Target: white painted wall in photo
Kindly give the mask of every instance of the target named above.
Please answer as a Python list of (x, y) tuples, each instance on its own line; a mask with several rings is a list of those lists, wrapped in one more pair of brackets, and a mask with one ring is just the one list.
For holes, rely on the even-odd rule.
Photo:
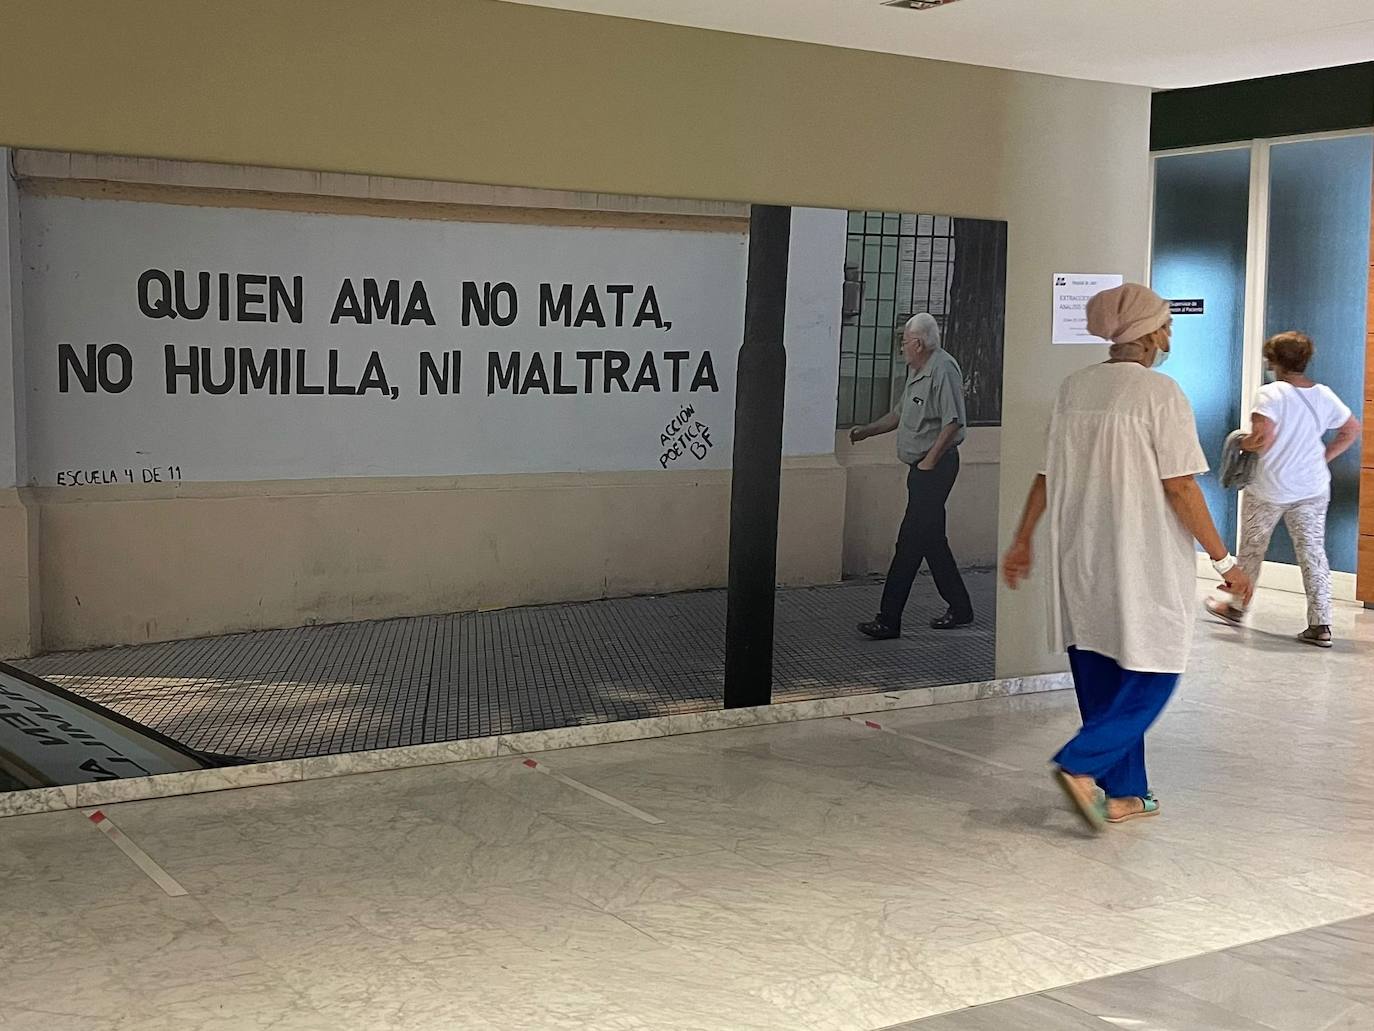
[[(26, 353), (28, 358), (30, 482), (41, 486), (69, 482), (72, 473), (210, 481), (365, 476), (662, 469), (662, 433), (686, 403), (709, 430), (711, 446), (699, 457), (687, 451), (668, 468), (729, 466), (736, 355), (742, 333), (747, 237), (739, 233), (473, 224), (29, 196), (22, 203)], [(836, 363), (844, 237), (844, 212), (800, 212), (788, 336), (790, 364), (786, 449), (789, 454), (826, 453), (833, 447)], [(184, 363), (192, 345), (210, 349), (214, 377), (224, 377), (224, 348), (252, 348), (258, 362), (270, 348), (304, 352), (311, 384), (327, 382), (330, 350), (337, 351), (338, 383), (358, 387), (371, 351), (380, 354), (395, 400), (376, 389), (357, 396), (242, 391), (190, 394), (186, 375), (169, 395), (163, 347), (171, 342)], [(138, 279), (146, 269), (185, 270), (193, 303), (200, 271), (303, 277), (301, 323), (220, 321), (217, 299), (203, 319), (150, 317), (139, 309)], [(415, 280), (423, 282), (436, 325), (331, 321), (342, 282), (350, 279), (361, 295), (363, 277), (399, 281), (402, 308)], [(633, 284), (622, 327), (540, 325), (540, 284), (574, 283), (574, 309), (588, 284)], [(124, 392), (86, 392), (70, 368), (66, 393), (59, 391), (59, 344), (71, 344), (84, 360), (86, 344), (122, 343), (132, 356), (133, 380)], [(538, 352), (553, 383), (553, 355), (563, 356), (563, 381), (577, 393), (489, 391), (488, 354), (521, 352), (523, 370)], [(520, 311), (510, 327), (462, 325), (461, 282), (510, 282), (517, 290)], [(593, 364), (591, 393), (577, 352), (627, 352), (632, 385), (645, 355), (652, 353), (661, 388), (605, 392), (604, 361)], [(420, 396), (420, 353), (456, 350), (463, 352), (461, 393)], [(668, 330), (631, 323), (650, 284)], [(718, 389), (689, 389), (707, 352)], [(668, 351), (687, 352), (675, 391)], [(614, 321), (615, 297), (600, 292), (607, 319)]]
[[(733, 400), (731, 360), (742, 310), (743, 235), (452, 223), (27, 197), (24, 203), (27, 348), (31, 359), (33, 474), (38, 483), (57, 483), (64, 469), (178, 468), (188, 480), (242, 480), (313, 477), (648, 469), (659, 465), (661, 429), (689, 398), (716, 443), (702, 465), (724, 465)], [(329, 349), (337, 349), (341, 381), (357, 385), (370, 352), (378, 351), (398, 397), (243, 394), (167, 393), (162, 350), (173, 342), (185, 358), (190, 345), (210, 346), (218, 366), (224, 346), (305, 350), (311, 383), (324, 382)], [(602, 394), (603, 377), (594, 374), (593, 394), (487, 393), (487, 353), (521, 352), (525, 369), (537, 352), (549, 366), (556, 351), (568, 362), (567, 380), (583, 387), (575, 352), (622, 350), (638, 362), (646, 352), (691, 351), (691, 367), (711, 351), (719, 390), (689, 394), (687, 389)], [(304, 313), (301, 325), (228, 322), (182, 319), (150, 319), (138, 310), (136, 283), (147, 268), (247, 272), (303, 277)], [(586, 283), (652, 285), (671, 329), (539, 326), (539, 283)], [(416, 280), (423, 281), (437, 325), (330, 324), (341, 283), (399, 279), (403, 298)], [(122, 394), (58, 392), (57, 344), (120, 341), (134, 354), (134, 384)], [(464, 280), (510, 282), (518, 289), (521, 312), (511, 327), (461, 325), (460, 285)], [(419, 397), (419, 354), (462, 351), (462, 392)]]
[(18, 216), (19, 212), (17, 186), (8, 174), (10, 150), (0, 147), (0, 489), (15, 486), (25, 480), (25, 448), (23, 380), (22, 317)]
[(787, 356), (787, 378), (784, 429), (784, 452), (789, 455), (829, 454), (834, 451), (839, 377), (839, 350), (848, 213), (838, 209), (794, 208), (792, 218), (785, 337)]
[[(22, 200), (32, 484), (85, 484), (89, 479), (226, 481), (353, 476), (413, 476), (663, 469), (665, 429), (688, 403), (709, 433), (710, 448), (684, 449), (668, 469), (730, 466), (736, 352), (742, 337), (747, 239), (744, 234), (458, 223), (28, 196)], [(788, 325), (789, 375), (785, 451), (791, 455), (828, 453), (832, 447), (846, 213), (798, 209)], [(202, 320), (151, 318), (139, 308), (139, 275), (151, 268), (187, 273), (188, 301), (199, 300), (198, 272), (244, 272), (302, 278), (302, 322), (220, 322), (217, 297)], [(358, 387), (370, 354), (378, 351), (397, 399), (374, 390), (357, 397), (264, 392), (238, 384), (226, 395), (190, 394), (190, 378), (180, 376), (173, 396), (166, 385), (165, 344), (187, 363), (192, 345), (210, 349), (214, 378), (224, 376), (224, 348), (252, 348), (258, 363), (268, 350), (284, 348), (298, 380), (297, 351), (303, 351), (311, 385), (327, 383), (331, 350), (337, 352), (340, 384)], [(624, 322), (631, 323), (650, 284), (669, 331), (653, 326), (540, 326), (540, 283), (573, 283), (574, 309), (586, 286), (631, 282)], [(415, 318), (410, 324), (331, 322), (342, 283), (350, 279), (361, 297), (364, 277), (399, 280), (402, 307), (416, 279), (424, 284), (436, 327)], [(59, 344), (71, 344), (84, 360), (86, 345), (119, 342), (132, 354), (133, 381), (123, 393), (87, 392), (69, 367), (66, 393), (59, 391)], [(563, 381), (578, 393), (489, 391), (488, 353), (519, 351), (525, 371), (539, 352), (552, 382), (555, 351), (564, 359)], [(520, 298), (517, 319), (509, 327), (462, 325), (462, 280), (512, 282)], [(628, 352), (632, 386), (646, 353), (652, 353), (662, 389), (606, 393), (605, 362), (592, 364), (592, 392), (576, 352)], [(420, 395), (419, 352), (441, 355), (462, 351), (462, 390), (454, 396)], [(689, 389), (706, 352), (719, 389)], [(687, 352), (675, 391), (667, 352)], [(617, 299), (602, 290), (599, 299), (612, 323)]]

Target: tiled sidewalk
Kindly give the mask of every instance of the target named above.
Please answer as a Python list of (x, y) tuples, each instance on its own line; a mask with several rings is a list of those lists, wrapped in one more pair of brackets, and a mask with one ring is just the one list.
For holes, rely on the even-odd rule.
[[(726, 592), (702, 592), (303, 628), (41, 657), (18, 665), (197, 749), (257, 760), (287, 759), (706, 710), (721, 706)], [(909, 607), (909, 633), (898, 641), (871, 642), (855, 633), (854, 623), (872, 616), (881, 588), (874, 579), (778, 592), (774, 699), (788, 701), (991, 679), (994, 671), (995, 583), (992, 571), (966, 572), (979, 617), (975, 627), (942, 633), (926, 630), (925, 621), (943, 608), (928, 576), (919, 577)]]

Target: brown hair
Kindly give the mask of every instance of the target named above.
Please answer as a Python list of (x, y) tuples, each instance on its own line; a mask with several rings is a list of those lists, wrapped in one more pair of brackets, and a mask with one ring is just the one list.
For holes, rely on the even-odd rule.
[(1310, 337), (1298, 331), (1287, 331), (1273, 336), (1266, 341), (1263, 347), (1263, 357), (1286, 372), (1295, 373), (1304, 373), (1316, 349)]

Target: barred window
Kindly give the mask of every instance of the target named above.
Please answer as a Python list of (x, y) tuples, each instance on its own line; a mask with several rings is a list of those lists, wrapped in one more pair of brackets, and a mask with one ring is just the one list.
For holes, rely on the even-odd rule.
[(1000, 425), (1006, 246), (1006, 223), (992, 221), (874, 211), (850, 211), (846, 256), (846, 307), (840, 342), (840, 380), (837, 421), (841, 428), (872, 421), (890, 409), (905, 379), (905, 367), (898, 350), (902, 326), (913, 313), (928, 311), (939, 323), (944, 344), (964, 370), (969, 421), (973, 425)]

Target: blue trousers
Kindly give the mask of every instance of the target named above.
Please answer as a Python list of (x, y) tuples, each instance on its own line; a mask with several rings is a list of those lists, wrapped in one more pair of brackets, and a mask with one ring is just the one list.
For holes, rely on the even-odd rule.
[(1070, 774), (1093, 777), (1109, 798), (1142, 797), (1149, 793), (1144, 744), (1145, 733), (1163, 710), (1179, 681), (1179, 675), (1125, 670), (1117, 662), (1100, 654), (1070, 647), (1068, 653), (1083, 726), (1079, 732), (1055, 757), (1053, 762)]

